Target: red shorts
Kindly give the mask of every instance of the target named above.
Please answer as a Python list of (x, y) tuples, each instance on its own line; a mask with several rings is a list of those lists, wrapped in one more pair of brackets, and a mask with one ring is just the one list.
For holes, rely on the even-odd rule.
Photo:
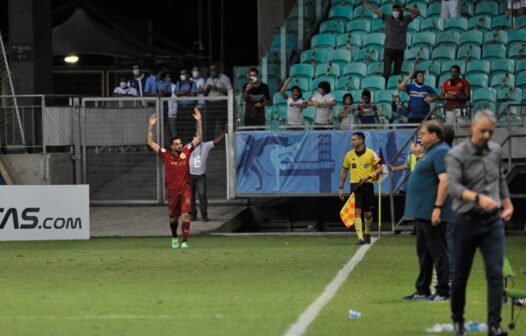
[(191, 188), (189, 184), (182, 189), (168, 189), (167, 191), (169, 212), (169, 217), (172, 218), (179, 217), (183, 213), (191, 213)]

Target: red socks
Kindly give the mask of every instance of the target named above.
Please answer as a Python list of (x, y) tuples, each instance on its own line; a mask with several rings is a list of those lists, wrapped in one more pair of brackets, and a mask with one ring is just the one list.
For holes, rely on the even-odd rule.
[(188, 221), (183, 221), (182, 224), (182, 234), (183, 238), (182, 241), (187, 241), (189, 236), (190, 230), (190, 222)]

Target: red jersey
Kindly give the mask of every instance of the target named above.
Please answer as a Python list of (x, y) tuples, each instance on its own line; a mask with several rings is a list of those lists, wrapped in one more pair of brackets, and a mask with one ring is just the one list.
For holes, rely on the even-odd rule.
[[(450, 78), (443, 83), (442, 89), (442, 93), (446, 95), (453, 95), (455, 94), (460, 97), (467, 97), (470, 92), (470, 87), (469, 82), (462, 78), (458, 78), (457, 82), (453, 85)], [(466, 100), (456, 99), (447, 99), (447, 106), (462, 106), (466, 104)]]
[(165, 184), (167, 189), (182, 189), (190, 184), (189, 162), (191, 153), (193, 152), (195, 148), (191, 142), (185, 146), (180, 154), (169, 151), (163, 148), (159, 151), (159, 155), (163, 161), (165, 169)]

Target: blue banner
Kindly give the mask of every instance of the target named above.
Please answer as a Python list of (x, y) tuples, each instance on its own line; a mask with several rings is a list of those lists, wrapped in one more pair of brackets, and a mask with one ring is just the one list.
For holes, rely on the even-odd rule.
[[(338, 193), (339, 178), (345, 154), (352, 149), (351, 140), (353, 132), (345, 131), (307, 131), (303, 132), (283, 131), (260, 131), (256, 132), (236, 132), (236, 194), (321, 194)], [(366, 146), (372, 149), (378, 154), (382, 153), (386, 163), (390, 161), (412, 134), (413, 130), (374, 130), (364, 132), (366, 136)], [(382, 195), (389, 192), (389, 179), (385, 178), (382, 184)], [(397, 161), (393, 165), (399, 165), (406, 161), (409, 148)], [(393, 176), (395, 187), (404, 173), (397, 173)], [(345, 184), (345, 191), (349, 193), (349, 176)], [(374, 183), (376, 192), (378, 183)]]

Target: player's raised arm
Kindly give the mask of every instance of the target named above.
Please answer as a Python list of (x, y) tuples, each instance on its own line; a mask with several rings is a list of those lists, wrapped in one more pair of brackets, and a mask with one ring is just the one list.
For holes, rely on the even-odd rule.
[(156, 143), (154, 141), (153, 128), (154, 126), (157, 122), (158, 118), (156, 114), (153, 114), (149, 119), (148, 131), (147, 138), (147, 143), (149, 147), (153, 149), (155, 153), (158, 153), (160, 149), (160, 146)]
[(194, 147), (198, 145), (202, 142), (202, 125), (201, 114), (200, 110), (196, 107), (195, 106), (193, 115), (196, 122), (196, 135), (193, 140), (192, 143)]

